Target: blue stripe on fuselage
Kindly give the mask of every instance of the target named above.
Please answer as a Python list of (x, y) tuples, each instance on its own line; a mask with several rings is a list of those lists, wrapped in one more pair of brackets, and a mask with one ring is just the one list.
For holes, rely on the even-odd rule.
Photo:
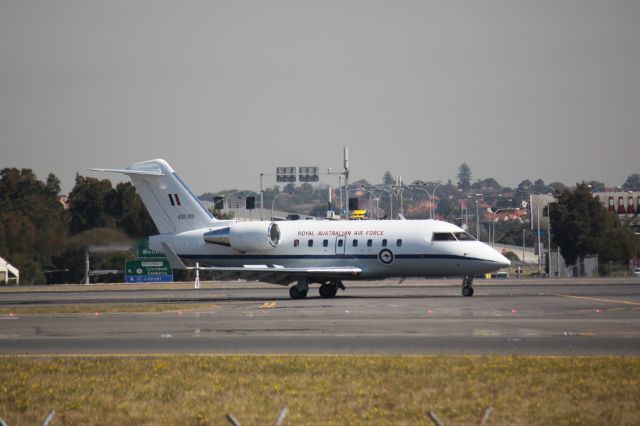
[[(244, 259), (249, 260), (263, 259), (276, 260), (281, 259), (285, 260), (298, 259), (378, 259), (378, 254), (342, 254), (338, 255), (334, 254), (322, 255), (206, 255), (208, 254), (196, 255), (189, 254), (187, 255), (178, 255), (179, 257), (192, 260), (204, 259), (209, 260), (240, 260)], [(489, 262), (494, 262), (488, 259), (483, 259), (453, 255), (427, 254), (396, 254), (395, 259), (440, 259), (463, 260), (469, 260)]]

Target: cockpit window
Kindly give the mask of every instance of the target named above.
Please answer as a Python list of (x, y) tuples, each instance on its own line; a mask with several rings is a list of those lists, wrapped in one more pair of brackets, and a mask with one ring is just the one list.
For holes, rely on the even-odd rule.
[(460, 241), (471, 241), (475, 240), (475, 238), (469, 234), (465, 232), (459, 232), (454, 234), (456, 238)]
[(439, 233), (433, 233), (432, 241), (456, 241), (456, 240), (455, 236), (451, 233), (437, 232)]

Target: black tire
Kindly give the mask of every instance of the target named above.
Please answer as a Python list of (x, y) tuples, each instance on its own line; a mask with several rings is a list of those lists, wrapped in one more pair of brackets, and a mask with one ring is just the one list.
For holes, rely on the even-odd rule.
[(322, 298), (334, 298), (337, 293), (337, 289), (339, 288), (335, 285), (327, 284), (322, 284), (319, 289), (319, 293)]
[(304, 299), (307, 295), (307, 291), (300, 291), (296, 286), (292, 286), (290, 289), (289, 294), (290, 292), (290, 297), (295, 300), (302, 299)]
[(468, 297), (473, 296), (474, 292), (473, 287), (470, 287), (466, 286), (462, 288), (462, 295), (466, 297)]

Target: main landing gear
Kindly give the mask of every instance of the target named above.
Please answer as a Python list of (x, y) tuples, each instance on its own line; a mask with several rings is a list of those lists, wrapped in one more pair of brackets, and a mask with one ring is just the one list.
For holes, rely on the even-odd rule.
[(333, 279), (326, 283), (321, 284), (319, 289), (319, 293), (322, 298), (334, 298), (337, 293), (338, 289), (345, 290), (345, 287), (341, 281), (337, 279)]
[[(338, 289), (346, 290), (341, 280), (333, 279), (326, 282), (321, 282), (319, 293), (322, 298), (332, 298), (336, 296)], [(298, 281), (296, 285), (292, 286), (289, 291), (291, 298), (295, 300), (304, 298), (307, 296), (309, 288), (309, 280), (305, 278)]]
[(462, 283), (462, 295), (466, 297), (468, 297), (473, 296), (474, 292), (474, 290), (472, 286), (473, 282), (473, 278), (474, 277), (466, 275), (468, 276), (464, 276)]
[(304, 278), (299, 280), (296, 285), (292, 286), (289, 291), (291, 298), (295, 300), (300, 299), (304, 299), (307, 295), (309, 287), (309, 283), (308, 279)]

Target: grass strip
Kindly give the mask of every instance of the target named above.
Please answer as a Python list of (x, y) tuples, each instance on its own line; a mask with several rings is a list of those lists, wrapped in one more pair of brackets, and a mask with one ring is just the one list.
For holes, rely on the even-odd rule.
[(184, 424), (189, 425), (228, 424), (224, 416), (231, 412), (245, 425), (273, 423), (284, 406), (290, 410), (285, 424), (342, 425), (432, 424), (426, 413), (432, 409), (447, 424), (476, 424), (486, 406), (494, 408), (489, 424), (496, 425), (631, 425), (640, 423), (640, 357), (434, 356), (195, 356), (0, 356), (0, 415), (12, 426), (39, 424), (51, 408), (56, 410), (55, 424), (75, 425), (90, 424)]
[(39, 306), (0, 307), (0, 315), (60, 314), (93, 314), (97, 312), (101, 314), (110, 313), (155, 313), (162, 312), (204, 310), (211, 310), (215, 308), (217, 304), (209, 303), (125, 303), (121, 304), (89, 304), (67, 305)]

